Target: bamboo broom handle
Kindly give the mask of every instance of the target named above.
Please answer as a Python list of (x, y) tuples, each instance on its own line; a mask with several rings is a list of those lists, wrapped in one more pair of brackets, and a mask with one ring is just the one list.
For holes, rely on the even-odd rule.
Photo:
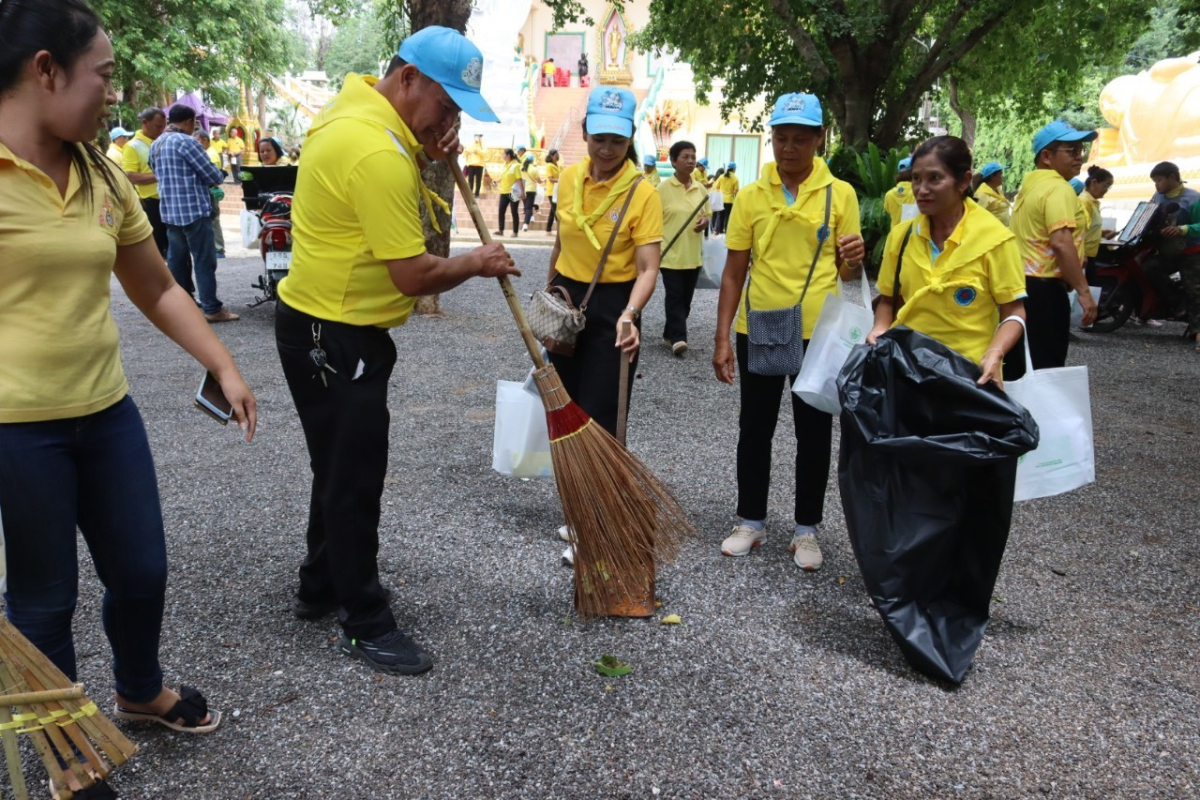
[[(616, 440), (626, 446), (627, 432), (628, 406), (630, 371), (630, 357), (628, 353), (622, 350), (620, 358), (620, 368), (618, 406), (618, 413), (616, 425)], [(621, 339), (628, 337), (631, 331), (632, 323), (623, 319), (620, 324), (620, 335)]]
[(84, 696), (84, 688), (82, 684), (76, 683), (72, 688), (64, 689), (36, 691), (14, 694), (0, 695), (0, 704), (12, 706), (80, 699)]
[[(498, 280), (534, 365), (538, 369), (543, 369), (546, 365), (541, 353), (541, 345), (533, 335), (518, 297), (507, 276), (500, 276)], [(467, 205), (481, 241), (485, 244), (493, 243), (487, 224), (479, 208), (473, 193), (455, 157), (451, 156), (447, 161), (459, 190)]]

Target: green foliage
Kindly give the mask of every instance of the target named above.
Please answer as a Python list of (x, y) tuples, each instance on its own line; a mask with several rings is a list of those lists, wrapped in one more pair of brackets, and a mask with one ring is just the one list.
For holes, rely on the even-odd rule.
[(330, 80), (330, 87), (335, 91), (340, 90), (345, 75), (352, 72), (360, 74), (377, 75), (381, 61), (392, 54), (393, 45), (388, 44), (384, 20), (375, 6), (368, 6), (359, 9), (357, 13), (339, 24), (325, 59), (325, 71)]
[(873, 143), (869, 143), (866, 154), (861, 153), (855, 154), (855, 161), (862, 187), (861, 197), (881, 198), (895, 185), (898, 162), (905, 156), (894, 147), (885, 154)]
[(840, 145), (829, 158), (828, 164), (835, 177), (845, 180), (853, 186), (859, 198), (860, 222), (865, 245), (868, 253), (868, 266), (877, 268), (892, 221), (884, 208), (883, 196), (895, 186), (899, 161), (907, 155), (907, 151), (895, 148), (884, 151), (871, 142), (862, 154), (847, 145)]

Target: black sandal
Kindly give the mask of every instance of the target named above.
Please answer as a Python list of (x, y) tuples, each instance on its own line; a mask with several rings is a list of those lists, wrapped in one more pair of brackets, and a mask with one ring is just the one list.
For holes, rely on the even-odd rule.
[(142, 711), (125, 708), (117, 703), (114, 713), (114, 718), (134, 721), (153, 722), (178, 732), (191, 733), (208, 733), (216, 729), (221, 721), (220, 711), (212, 711), (210, 721), (200, 725), (201, 720), (210, 713), (206, 699), (197, 689), (187, 686), (180, 686), (180, 700), (165, 714), (159, 715), (149, 711)]

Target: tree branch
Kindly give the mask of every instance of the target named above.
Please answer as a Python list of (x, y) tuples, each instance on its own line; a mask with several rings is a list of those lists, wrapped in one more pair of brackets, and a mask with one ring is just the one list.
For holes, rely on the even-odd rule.
[(827, 83), (831, 78), (830, 70), (823, 60), (814, 40), (800, 24), (792, 10), (788, 0), (770, 0), (770, 3), (783, 23), (784, 30), (790, 37), (802, 62), (806, 64), (816, 80), (821, 83)]

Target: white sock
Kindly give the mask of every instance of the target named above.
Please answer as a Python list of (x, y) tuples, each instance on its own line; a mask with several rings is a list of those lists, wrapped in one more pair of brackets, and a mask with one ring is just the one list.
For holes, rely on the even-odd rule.
[(743, 526), (749, 527), (753, 530), (758, 531), (763, 531), (765, 528), (765, 520), (750, 520), (742, 519), (740, 524)]
[(795, 531), (794, 536), (799, 536), (810, 535), (815, 537), (817, 530), (815, 526), (797, 524), (795, 527)]

